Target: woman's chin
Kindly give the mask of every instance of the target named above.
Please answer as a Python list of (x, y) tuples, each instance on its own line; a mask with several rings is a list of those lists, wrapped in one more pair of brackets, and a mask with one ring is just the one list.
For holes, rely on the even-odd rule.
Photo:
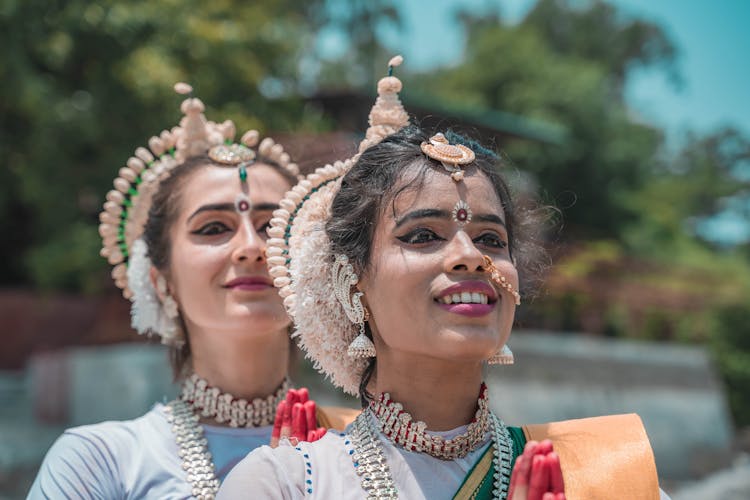
[(440, 336), (429, 344), (427, 354), (432, 357), (443, 359), (447, 362), (480, 362), (487, 359), (498, 350), (499, 343), (497, 335), (492, 333), (478, 332), (468, 332), (462, 329), (461, 331), (456, 331), (442, 332)]
[(255, 302), (251, 303), (240, 303), (230, 304), (227, 308), (225, 316), (226, 320), (235, 323), (244, 323), (247, 327), (254, 330), (261, 329), (278, 329), (285, 328), (290, 324), (290, 320), (284, 308), (279, 304), (269, 304)]

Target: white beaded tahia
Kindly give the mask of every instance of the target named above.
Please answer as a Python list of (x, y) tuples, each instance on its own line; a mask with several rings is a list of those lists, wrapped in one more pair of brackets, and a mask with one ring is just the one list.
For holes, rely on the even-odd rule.
[(388, 465), (376, 434), (377, 430), (373, 422), (374, 416), (367, 410), (357, 416), (352, 425), (350, 435), (354, 451), (351, 457), (357, 474), (362, 477), (361, 485), (368, 494), (367, 499), (398, 499), (398, 493), (390, 473)]
[(254, 427), (267, 426), (273, 424), (276, 408), (279, 402), (285, 398), (291, 384), (287, 378), (274, 393), (264, 398), (256, 398), (251, 401), (235, 397), (228, 393), (223, 393), (217, 388), (211, 387), (205, 379), (193, 374), (184, 382), (180, 399), (191, 407), (196, 414), (204, 417), (213, 418), (219, 423), (228, 423), (230, 427)]
[(220, 482), (216, 475), (215, 467), (208, 449), (208, 443), (202, 428), (198, 423), (199, 417), (188, 404), (180, 400), (174, 400), (165, 405), (165, 411), (177, 444), (179, 448), (178, 454), (182, 460), (182, 466), (186, 473), (187, 482), (192, 486), (192, 495), (199, 500), (213, 500), (220, 486)]

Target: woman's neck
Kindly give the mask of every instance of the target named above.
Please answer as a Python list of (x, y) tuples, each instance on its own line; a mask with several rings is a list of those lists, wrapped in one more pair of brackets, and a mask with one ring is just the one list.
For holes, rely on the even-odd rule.
[(193, 371), (212, 386), (237, 398), (243, 398), (249, 401), (255, 398), (262, 398), (271, 394), (280, 386), (287, 374), (290, 354), (289, 339), (286, 330), (265, 333), (245, 331), (241, 332), (212, 332), (190, 329), (191, 361)]
[(425, 422), (430, 431), (442, 431), (449, 430), (468, 424), (475, 417), (482, 379), (482, 363), (460, 363), (403, 353), (378, 352), (377, 374), (372, 386), (375, 397), (384, 392), (389, 393), (392, 400), (403, 405), (405, 411), (411, 414), (414, 420)]

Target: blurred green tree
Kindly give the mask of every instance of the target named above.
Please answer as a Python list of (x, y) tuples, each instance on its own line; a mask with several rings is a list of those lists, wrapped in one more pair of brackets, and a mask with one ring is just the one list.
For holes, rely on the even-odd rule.
[(319, 12), (317, 22), (323, 26), (324, 34), (319, 39), (322, 46), (318, 48), (317, 68), (310, 73), (315, 76), (310, 86), (315, 89), (336, 90), (343, 88), (364, 88), (369, 92), (382, 73), (385, 62), (394, 54), (383, 46), (381, 41), (388, 33), (397, 32), (403, 28), (401, 16), (395, 0), (327, 0), (325, 9)]
[(625, 104), (623, 87), (632, 70), (639, 67), (661, 67), (676, 76), (674, 67), (675, 49), (659, 26), (620, 15), (613, 7), (600, 1), (588, 2), (581, 8), (566, 0), (541, 0), (518, 25), (505, 25), (500, 17), (461, 15), (468, 40), (465, 56), (461, 65), (419, 76), (410, 85), (447, 102), (497, 109), (562, 125), (569, 131), (567, 140), (563, 146), (542, 145), (520, 141), (507, 145), (507, 152), (516, 163), (535, 175), (548, 200), (563, 209), (568, 237), (617, 237), (622, 226), (636, 214), (622, 200), (642, 185), (646, 175), (652, 168), (663, 141), (660, 129), (636, 121)]
[(0, 154), (7, 166), (0, 170), (0, 221), (6, 235), (0, 242), (0, 284), (35, 284), (50, 288), (94, 291), (107, 281), (92, 278), (92, 273), (101, 277), (107, 264), (97, 254), (97, 213), (111, 180), (135, 147), (179, 118), (179, 98), (171, 89), (179, 79), (190, 82), (207, 105), (209, 117), (234, 119), (240, 129), (300, 129), (321, 127), (322, 119), (296, 96), (300, 61), (309, 55), (317, 27), (313, 22), (324, 1), (267, 0), (262, 2), (175, 0), (156, 2), (142, 0), (89, 2), (81, 1), (8, 1), (0, 4), (0, 79)]

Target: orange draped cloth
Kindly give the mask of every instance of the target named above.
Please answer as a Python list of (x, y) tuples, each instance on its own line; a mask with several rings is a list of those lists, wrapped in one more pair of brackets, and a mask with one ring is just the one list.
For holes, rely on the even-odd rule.
[(566, 499), (571, 500), (599, 500), (610, 499), (659, 500), (660, 496), (657, 473), (652, 450), (640, 417), (634, 413), (522, 426), (527, 440), (552, 440), (555, 450), (559, 456), (565, 485)]
[(343, 431), (345, 427), (351, 423), (361, 411), (360, 409), (355, 409), (343, 407), (317, 407), (316, 417), (317, 416), (318, 425), (327, 429), (334, 429), (339, 431)]

